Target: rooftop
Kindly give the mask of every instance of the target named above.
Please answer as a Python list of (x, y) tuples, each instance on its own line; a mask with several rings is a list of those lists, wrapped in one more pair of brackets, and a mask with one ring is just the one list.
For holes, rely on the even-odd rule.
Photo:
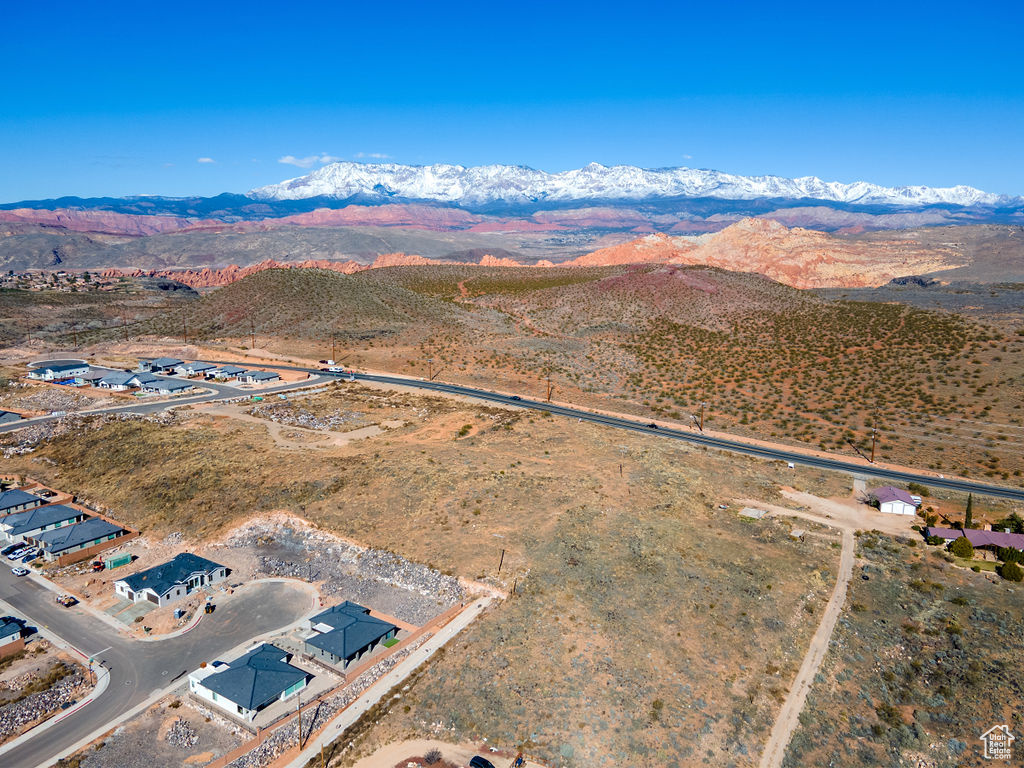
[(949, 540), (959, 538), (964, 535), (974, 547), (990, 546), (1003, 547), (1011, 547), (1024, 550), (1024, 534), (1019, 534), (996, 531), (989, 531), (974, 529), (954, 529), (929, 527), (925, 529), (926, 536), (935, 536)]
[(89, 518), (80, 523), (40, 533), (32, 538), (39, 542), (47, 552), (58, 553), (73, 547), (123, 531), (122, 528), (101, 518)]
[(16, 636), (19, 636), (22, 630), (21, 624), (9, 618), (0, 618), (0, 643), (4, 643), (8, 642)]
[(63, 505), (49, 505), (47, 506), (39, 506), (23, 511), (11, 514), (3, 518), (0, 523), (10, 535), (18, 535), (63, 521), (74, 519), (83, 515), (82, 511)]
[(284, 691), (306, 678), (306, 672), (287, 663), (291, 654), (273, 645), (263, 643), (229, 664), (225, 670), (211, 674), (202, 681), (203, 686), (234, 703), (250, 710), (255, 710), (279, 697)]
[(176, 585), (185, 583), (195, 573), (207, 573), (223, 567), (219, 564), (205, 558), (189, 553), (182, 553), (167, 562), (125, 577), (119, 581), (123, 582), (134, 591), (140, 591), (144, 589), (152, 589), (157, 595), (162, 595)]
[(891, 486), (886, 486), (869, 491), (869, 495), (876, 499), (880, 503), (886, 503), (896, 501), (901, 501), (908, 504), (916, 506), (912, 497), (907, 491)]
[(43, 499), (19, 489), (13, 489), (0, 492), (0, 512), (28, 503), (32, 503), (43, 504)]
[(327, 651), (341, 658), (347, 658), (396, 629), (395, 625), (369, 615), (369, 609), (350, 601), (346, 601), (319, 614), (311, 619), (312, 626), (326, 625), (332, 628), (328, 631), (318, 634), (306, 640), (308, 644)]
[(173, 358), (165, 357), (159, 357), (148, 362), (151, 367), (174, 367), (178, 365), (182, 365), (184, 361)]

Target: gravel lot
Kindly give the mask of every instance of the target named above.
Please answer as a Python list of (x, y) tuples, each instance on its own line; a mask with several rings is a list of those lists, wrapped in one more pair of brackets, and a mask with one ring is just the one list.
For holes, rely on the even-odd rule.
[(62, 678), (47, 690), (30, 694), (25, 698), (0, 707), (0, 743), (20, 734), (28, 726), (59, 710), (62, 706), (76, 701), (84, 692), (86, 681), (80, 670), (76, 666), (72, 673)]
[(417, 626), (421, 626), (446, 609), (464, 600), (465, 594), (457, 579), (391, 553), (359, 547), (320, 531), (279, 523), (255, 522), (236, 531), (226, 542), (229, 547), (250, 549), (256, 553), (254, 577), (292, 577), (320, 582), (323, 594), (354, 601)]

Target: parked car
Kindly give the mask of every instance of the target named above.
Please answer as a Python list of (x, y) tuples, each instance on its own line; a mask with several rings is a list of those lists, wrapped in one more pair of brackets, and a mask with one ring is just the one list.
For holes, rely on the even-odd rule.
[(21, 562), (27, 563), (38, 558), (41, 553), (39, 549), (35, 547), (33, 547), (27, 551), (22, 552)]
[(29, 574), (30, 572), (29, 570), (23, 567), (18, 566), (11, 569), (12, 574), (17, 577), (21, 577)]
[(22, 544), (6, 556), (9, 561), (14, 561), (20, 558), (23, 553), (26, 549), (26, 545)]
[(19, 548), (23, 548), (25, 544), (21, 543), (15, 543), (7, 546), (0, 550), (0, 555), (6, 556), (12, 553)]
[(101, 561), (95, 561), (91, 563), (91, 571), (96, 572), (104, 570), (104, 563)]
[(488, 760), (480, 756), (474, 756), (469, 763), (470, 768), (495, 768), (495, 766)]
[(70, 607), (75, 605), (78, 601), (74, 596), (67, 594), (63, 594), (56, 598), (56, 602), (61, 605), (65, 607)]

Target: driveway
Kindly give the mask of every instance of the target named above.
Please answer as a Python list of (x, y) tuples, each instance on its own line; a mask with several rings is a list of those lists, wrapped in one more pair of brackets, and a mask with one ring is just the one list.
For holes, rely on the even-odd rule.
[(61, 724), (0, 753), (0, 764), (27, 768), (47, 764), (90, 735), (126, 714), (198, 667), (201, 662), (213, 660), (255, 637), (293, 623), (313, 609), (309, 593), (288, 583), (256, 583), (240, 587), (229, 600), (220, 600), (216, 611), (202, 620), (191, 632), (164, 640), (145, 642), (124, 637), (110, 626), (82, 610), (64, 608), (56, 604), (53, 593), (31, 579), (17, 579), (4, 568), (0, 573), (0, 610), (26, 618), (30, 625), (42, 627), (75, 646), (86, 658), (93, 656), (109, 670), (109, 687), (96, 700), (66, 718)]

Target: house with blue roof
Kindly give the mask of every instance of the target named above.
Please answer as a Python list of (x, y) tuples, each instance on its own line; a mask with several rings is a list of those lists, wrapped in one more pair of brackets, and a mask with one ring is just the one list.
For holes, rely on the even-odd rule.
[(398, 629), (395, 625), (370, 615), (368, 608), (350, 601), (345, 601), (326, 610), (308, 620), (305, 627), (306, 633), (303, 638), (306, 653), (345, 670), (375, 650), (379, 644), (395, 637)]
[(204, 375), (212, 371), (217, 367), (213, 364), (200, 362), (187, 362), (175, 367), (175, 373), (189, 377)]
[(251, 370), (237, 376), (238, 380), (244, 383), (255, 384), (269, 383), (280, 379), (279, 374), (273, 372), (262, 370)]
[(96, 388), (108, 389), (115, 391), (125, 391), (134, 386), (133, 382), (135, 374), (127, 372), (112, 372), (99, 379), (95, 384)]
[[(140, 385), (143, 393), (166, 395), (178, 394), (190, 391), (194, 388), (190, 382), (166, 377), (153, 376), (148, 380)], [(148, 376), (148, 374), (137, 374), (136, 379), (141, 377)]]
[(113, 541), (127, 534), (126, 530), (101, 518), (93, 517), (78, 523), (64, 527), (45, 531), (26, 538), (28, 542), (41, 548), (45, 561), (51, 562), (64, 555), (71, 554), (101, 544)]
[(236, 378), (245, 373), (246, 369), (238, 366), (230, 365), (225, 365), (207, 373), (205, 377), (221, 380)]
[(135, 602), (147, 601), (162, 606), (226, 579), (230, 572), (228, 568), (205, 558), (189, 553), (182, 553), (167, 562), (125, 577), (114, 582), (115, 593), (123, 599)]
[(251, 722), (258, 713), (278, 701), (282, 701), (296, 695), (313, 679), (313, 675), (289, 663), (291, 654), (271, 644), (261, 643), (236, 660), (228, 663), (216, 661), (201, 668), (189, 676), (189, 691), (197, 698), (206, 703), (211, 703), (236, 718)]
[(157, 373), (169, 373), (179, 366), (184, 364), (184, 361), (178, 359), (166, 357), (162, 357), (150, 360), (140, 360), (139, 370)]
[(15, 654), (23, 650), (25, 646), (24, 640), (22, 635), (25, 622), (14, 618), (14, 617), (7, 616), (0, 618), (0, 658)]
[(90, 366), (86, 363), (65, 363), (61, 364), (48, 365), (44, 364), (38, 367), (33, 369), (27, 374), (28, 378), (45, 381), (61, 381), (74, 378), (74, 377), (88, 373)]
[(0, 515), (4, 516), (36, 507), (44, 503), (43, 499), (32, 494), (19, 489), (10, 489), (0, 493)]
[(34, 507), (25, 511), (14, 513), (0, 519), (0, 535), (9, 543), (18, 543), (45, 531), (53, 530), (80, 522), (86, 517), (84, 512), (69, 506), (56, 504)]

